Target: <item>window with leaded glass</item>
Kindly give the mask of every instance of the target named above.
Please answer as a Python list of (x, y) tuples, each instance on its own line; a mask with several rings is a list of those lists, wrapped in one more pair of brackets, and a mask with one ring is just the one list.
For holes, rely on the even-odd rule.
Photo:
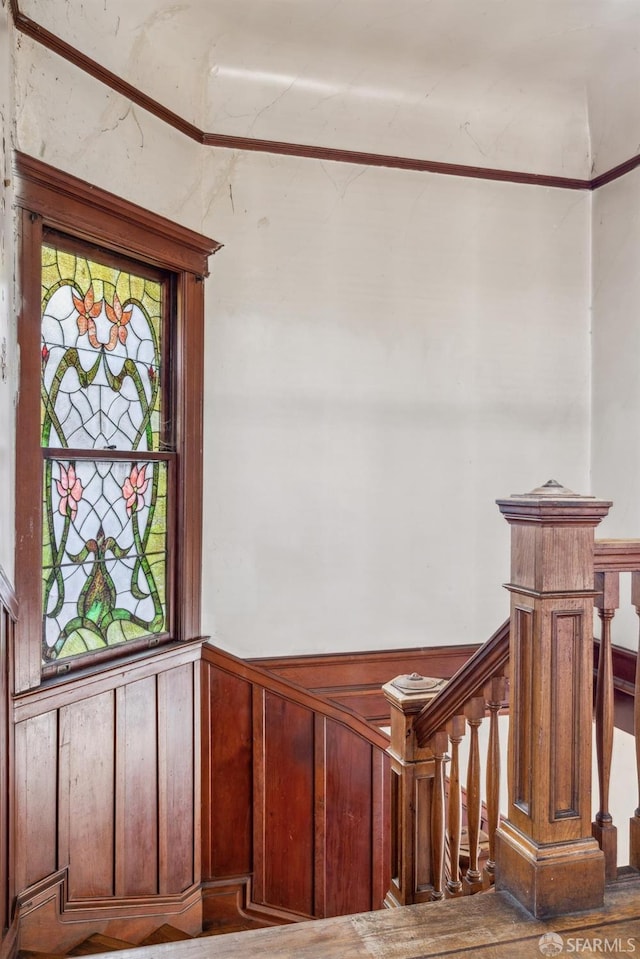
[(203, 283), (208, 257), (219, 244), (32, 159), (18, 155), (16, 197), (22, 212), (22, 307), (19, 321), (20, 389), (17, 420), (16, 587), (21, 606), (15, 654), (15, 691), (36, 686), (46, 677), (199, 637), (202, 493)]
[(170, 390), (167, 381), (172, 295), (170, 278), (133, 264), (85, 250), (57, 234), (45, 233), (42, 248), (42, 357), (43, 541), (43, 665), (129, 642), (156, 641), (170, 634), (168, 599), (168, 527), (172, 513), (171, 484), (174, 446), (171, 430)]

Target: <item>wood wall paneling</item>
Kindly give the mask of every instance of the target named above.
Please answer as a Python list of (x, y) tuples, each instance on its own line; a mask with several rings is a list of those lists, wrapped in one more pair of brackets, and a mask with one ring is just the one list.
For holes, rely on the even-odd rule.
[[(1, 566), (0, 568), (0, 955), (8, 958), (15, 953), (17, 942), (17, 923), (12, 915), (12, 908), (15, 891), (15, 838), (13, 805), (13, 795), (15, 788), (14, 745), (13, 726), (10, 719), (10, 701), (12, 685), (12, 668), (11, 661), (14, 644), (15, 625), (18, 614), (18, 606), (15, 594)], [(55, 841), (51, 850), (55, 858)]]
[(58, 869), (56, 844), (58, 831), (57, 815), (58, 749), (58, 717), (54, 710), (17, 724), (15, 728), (15, 883), (17, 893)]
[(373, 909), (371, 884), (372, 868), (373, 785), (372, 768), (372, 750), (370, 744), (356, 737), (346, 728), (331, 720), (327, 720), (325, 731), (326, 760), (325, 765), (325, 877), (326, 889), (324, 915), (331, 916)]
[(372, 824), (372, 909), (382, 909), (385, 897), (391, 885), (392, 859), (391, 853), (392, 839), (392, 789), (390, 757), (382, 750), (372, 748), (372, 782), (373, 796), (372, 811), (373, 815)]
[(203, 880), (208, 881), (250, 874), (253, 869), (253, 765), (252, 684), (230, 673), (203, 665), (202, 714), (203, 853), (202, 864)]
[[(78, 937), (102, 930), (105, 922), (113, 923), (121, 939), (148, 922), (154, 927), (170, 920), (196, 932), (201, 917), (199, 837), (195, 796), (199, 787), (198, 724), (193, 717), (199, 704), (193, 670), (199, 670), (200, 645), (159, 654), (153, 663), (139, 661), (103, 672), (96, 685), (102, 691), (88, 696), (83, 680), (45, 687), (16, 699), (16, 713), (22, 717), (16, 724), (16, 886), (24, 901), (33, 902), (23, 928), (31, 944), (43, 949), (53, 942), (70, 944), (70, 919)], [(47, 906), (52, 894), (62, 913)]]
[(256, 781), (259, 786), (255, 809), (256, 827), (262, 835), (261, 850), (263, 858), (259, 875), (262, 881), (262, 898), (265, 903), (308, 916), (313, 916), (314, 794), (314, 716), (312, 711), (264, 690), (259, 690), (254, 707), (254, 722), (261, 735), (262, 748), (254, 756), (254, 766), (260, 764)]
[(119, 688), (116, 692), (116, 762), (115, 795), (116, 872), (115, 879), (115, 895), (119, 897), (152, 895), (158, 893), (158, 805), (157, 788), (158, 774), (156, 749), (157, 735), (156, 696), (156, 678), (150, 677)]
[(0, 939), (10, 923), (9, 860), (10, 837), (9, 832), (9, 779), (8, 775), (9, 759), (9, 732), (8, 715), (9, 693), (8, 662), (8, 651), (11, 622), (8, 612), (0, 602), (0, 770)]
[(422, 675), (443, 678), (451, 678), (480, 647), (476, 645), (342, 653), (263, 658), (248, 661), (259, 667), (297, 684), (379, 725), (388, 725), (390, 720), (389, 705), (382, 692), (382, 686), (398, 675), (417, 672)]
[(160, 829), (159, 894), (175, 894), (183, 891), (200, 878), (196, 873), (194, 858), (196, 830), (194, 820), (196, 776), (196, 759), (195, 744), (198, 732), (194, 706), (194, 668), (192, 664), (186, 664), (158, 677), (158, 751), (159, 755), (158, 802)]
[[(385, 750), (388, 739), (350, 714), (341, 715), (334, 706), (256, 666), (250, 666), (219, 650), (203, 647), (203, 803), (208, 824), (203, 830), (203, 861), (209, 865), (208, 881), (217, 884), (253, 873), (249, 907), (293, 918), (304, 916), (320, 917), (381, 908), (390, 882), (390, 762)], [(242, 841), (250, 834), (252, 847), (244, 847), (240, 857), (233, 839)], [(253, 831), (243, 816), (254, 806)], [(229, 824), (237, 824), (233, 834)]]
[(69, 896), (71, 900), (114, 896), (115, 891), (114, 858), (114, 801), (116, 764), (115, 760), (116, 720), (115, 695), (108, 692), (73, 704), (60, 710), (60, 774), (59, 778), (60, 866), (69, 864)]

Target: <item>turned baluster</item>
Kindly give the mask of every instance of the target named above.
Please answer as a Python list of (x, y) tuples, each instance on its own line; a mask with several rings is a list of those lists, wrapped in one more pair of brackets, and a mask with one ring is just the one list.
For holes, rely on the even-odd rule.
[[(640, 870), (640, 648), (636, 660), (634, 711), (634, 726), (637, 780), (638, 784), (638, 805), (633, 816), (630, 821), (630, 866)], [(632, 572), (632, 580), (631, 599), (638, 615), (640, 616), (640, 572)]]
[(596, 745), (599, 793), (599, 808), (592, 826), (592, 832), (605, 856), (605, 874), (607, 881), (617, 877), (617, 833), (609, 809), (609, 798), (611, 767), (613, 749), (614, 701), (611, 631), (611, 622), (619, 605), (619, 573), (610, 571), (595, 573), (595, 588), (598, 592), (595, 601), (601, 623), (601, 633), (596, 690), (595, 717), (596, 723)]
[(500, 780), (501, 755), (498, 717), (505, 700), (507, 683), (506, 677), (495, 677), (489, 682), (486, 692), (487, 706), (490, 715), (489, 722), (489, 736), (486, 773), (488, 846), (489, 846), (488, 860), (484, 868), (484, 885), (488, 887), (495, 882), (495, 836), (499, 824)]
[(459, 746), (464, 736), (466, 728), (466, 722), (464, 716), (455, 716), (449, 724), (449, 739), (451, 746), (451, 761), (449, 775), (448, 820), (447, 830), (449, 847), (450, 863), (450, 872), (446, 885), (446, 898), (453, 898), (462, 895), (463, 889), (460, 873), (461, 809), (461, 791), (459, 757)]
[(481, 807), (481, 776), (478, 731), (484, 716), (484, 697), (476, 697), (469, 702), (465, 708), (465, 715), (470, 728), (470, 742), (467, 775), (467, 819), (469, 846), (469, 866), (465, 877), (463, 886), (465, 894), (474, 894), (482, 889), (482, 875), (478, 868), (479, 854), (479, 842)]
[(434, 757), (434, 772), (431, 817), (432, 869), (432, 883), (431, 900), (436, 901), (444, 898), (445, 828), (445, 783), (444, 768), (447, 758), (447, 732), (436, 733), (430, 742)]

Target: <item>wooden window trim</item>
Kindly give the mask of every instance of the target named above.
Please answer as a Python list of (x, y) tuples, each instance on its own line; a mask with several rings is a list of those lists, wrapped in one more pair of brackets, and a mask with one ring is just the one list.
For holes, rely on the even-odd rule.
[(202, 437), (204, 370), (204, 279), (208, 274), (208, 257), (221, 247), (217, 242), (21, 153), (16, 154), (14, 167), (18, 213), (21, 303), (18, 330), (20, 353), (20, 393), (17, 411), (16, 490), (16, 591), (20, 607), (14, 651), (15, 693), (41, 685), (41, 644), (42, 626), (41, 583), (42, 537), (40, 411), (40, 352), (33, 348), (33, 324), (40, 324), (41, 248), (44, 229), (56, 230), (175, 274), (177, 290), (177, 317), (175, 362), (176, 470), (176, 528), (173, 545), (175, 570), (179, 571), (175, 592), (173, 639), (186, 642), (200, 635), (202, 519)]

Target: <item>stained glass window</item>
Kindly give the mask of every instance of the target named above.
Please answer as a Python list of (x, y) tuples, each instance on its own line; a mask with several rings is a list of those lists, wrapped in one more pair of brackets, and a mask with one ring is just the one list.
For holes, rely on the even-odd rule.
[(43, 664), (51, 663), (135, 640), (160, 638), (168, 632), (168, 503), (171, 485), (170, 411), (164, 407), (167, 390), (163, 387), (165, 320), (168, 283), (140, 268), (111, 264), (109, 255), (86, 254), (50, 237), (42, 248), (41, 393), (41, 443), (43, 450)]

